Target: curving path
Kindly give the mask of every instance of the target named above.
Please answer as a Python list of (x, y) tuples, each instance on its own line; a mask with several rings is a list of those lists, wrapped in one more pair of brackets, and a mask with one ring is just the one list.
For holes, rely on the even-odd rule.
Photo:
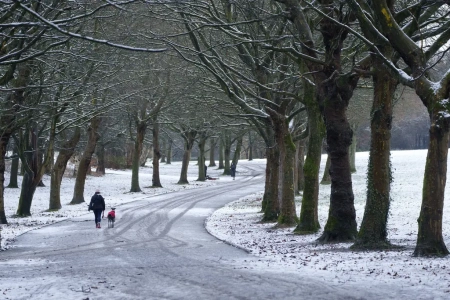
[[(363, 299), (354, 291), (327, 287), (327, 284), (299, 274), (284, 274), (278, 270), (272, 270), (262, 267), (247, 267), (246, 260), (253, 259), (246, 252), (221, 242), (207, 233), (203, 226), (205, 218), (216, 209), (229, 202), (263, 189), (264, 170), (249, 164), (247, 175), (236, 177), (236, 181), (220, 182), (215, 186), (162, 195), (141, 200), (118, 207), (116, 227), (112, 229), (95, 230), (91, 214), (65, 221), (27, 233), (18, 238), (14, 248), (0, 254), (0, 299), (179, 299)], [(246, 166), (239, 164), (241, 169)]]

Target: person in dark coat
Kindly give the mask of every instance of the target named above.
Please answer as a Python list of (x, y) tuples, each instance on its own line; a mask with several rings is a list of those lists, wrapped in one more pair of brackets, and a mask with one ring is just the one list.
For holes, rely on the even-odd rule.
[(233, 162), (230, 167), (230, 174), (233, 179), (234, 180), (235, 180), (236, 166)]
[(95, 217), (96, 228), (101, 228), (100, 224), (102, 218), (102, 214), (104, 214), (105, 208), (105, 201), (101, 194), (100, 195), (100, 190), (96, 190), (95, 194), (92, 197), (89, 206), (89, 211), (93, 209)]

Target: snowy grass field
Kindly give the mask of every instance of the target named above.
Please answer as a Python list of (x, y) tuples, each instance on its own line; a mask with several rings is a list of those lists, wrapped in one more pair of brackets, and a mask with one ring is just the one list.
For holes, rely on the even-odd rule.
[[(273, 224), (259, 224), (262, 193), (239, 199), (213, 213), (205, 222), (206, 229), (216, 237), (238, 247), (245, 249), (250, 253), (248, 263), (237, 267), (249, 269), (269, 268), (275, 271), (300, 273), (326, 282), (330, 285), (343, 286), (354, 289), (372, 287), (387, 298), (402, 296), (402, 291), (413, 289), (418, 299), (450, 299), (450, 271), (449, 258), (418, 258), (412, 257), (417, 235), (417, 219), (420, 211), (423, 174), (426, 155), (425, 149), (415, 151), (392, 151), (393, 180), (391, 196), (392, 200), (388, 226), (389, 238), (392, 243), (405, 247), (397, 251), (356, 252), (349, 250), (350, 243), (319, 245), (314, 242), (321, 234), (302, 236), (292, 235), (292, 229), (273, 229)], [(101, 190), (107, 204), (107, 209), (112, 206), (120, 207), (121, 204), (153, 195), (191, 188), (200, 188), (206, 185), (222, 184), (232, 179), (228, 176), (221, 176), (222, 171), (212, 167), (208, 168), (208, 174), (213, 177), (220, 177), (218, 181), (197, 182), (197, 165), (190, 164), (188, 178), (191, 185), (177, 185), (181, 167), (181, 162), (176, 162), (171, 165), (161, 164), (161, 179), (164, 189), (150, 189), (152, 168), (140, 168), (141, 193), (128, 193), (131, 182), (131, 170), (108, 170), (105, 177), (88, 176), (84, 195), (87, 202), (97, 188)], [(72, 198), (75, 178), (64, 177), (61, 189), (62, 209), (57, 212), (48, 212), (49, 178), (45, 177), (43, 181), (47, 186), (38, 188), (33, 201), (31, 218), (15, 218), (20, 189), (5, 189), (5, 207), (9, 225), (2, 225), (2, 234), (1, 247), (7, 249), (14, 246), (15, 237), (27, 231), (72, 217), (93, 213), (87, 211), (87, 204), (68, 205)], [(365, 203), (368, 152), (359, 152), (356, 157), (357, 171), (353, 176), (353, 184), (358, 226), (361, 222)], [(328, 213), (330, 186), (323, 184), (320, 188), (319, 203), (319, 215), (321, 227), (325, 225)], [(450, 206), (445, 204), (443, 229), (445, 242), (450, 248)], [(297, 197), (297, 215), (299, 214), (301, 197)], [(323, 171), (326, 155), (322, 158), (321, 177)], [(256, 160), (251, 163), (265, 164), (265, 160)], [(450, 194), (447, 187), (446, 200), (450, 200)], [(6, 177), (5, 186), (9, 181), (9, 173)]]
[[(316, 244), (315, 240), (320, 236), (321, 232), (313, 235), (301, 236), (291, 234), (294, 228), (273, 230), (273, 224), (262, 224), (258, 223), (262, 216), (261, 209), (262, 194), (252, 195), (236, 201), (213, 213), (206, 222), (208, 231), (216, 237), (248, 251), (262, 260), (254, 259), (244, 268), (256, 268), (262, 264), (271, 269), (306, 274), (332, 285), (353, 288), (372, 287), (384, 294), (386, 298), (401, 297), (402, 291), (414, 289), (417, 295), (416, 299), (450, 299), (450, 258), (420, 258), (412, 257), (418, 229), (417, 224), (421, 203), (421, 192), (426, 155), (425, 149), (417, 151), (393, 151), (391, 157), (394, 179), (391, 193), (392, 201), (388, 224), (389, 239), (394, 244), (403, 246), (403, 250), (393, 251), (355, 252), (350, 250), (351, 243), (342, 243), (327, 245)], [(352, 176), (358, 227), (361, 223), (365, 206), (366, 186), (366, 174), (368, 158), (368, 152), (361, 152), (356, 155), (357, 172)], [(325, 226), (328, 214), (330, 190), (330, 185), (321, 185), (319, 196), (319, 216), (321, 228)], [(450, 248), (450, 206), (445, 204), (443, 226), (444, 238)], [(300, 211), (301, 197), (297, 197), (297, 216)], [(449, 183), (447, 182), (446, 200), (450, 201)], [(322, 156), (321, 174), (322, 174), (326, 156)]]

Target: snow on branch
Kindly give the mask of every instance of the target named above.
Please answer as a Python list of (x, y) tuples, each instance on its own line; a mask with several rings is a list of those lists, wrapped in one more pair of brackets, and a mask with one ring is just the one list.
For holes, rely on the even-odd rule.
[(90, 36), (86, 36), (69, 31), (62, 28), (55, 23), (48, 20), (36, 12), (21, 3), (20, 4), (21, 8), (22, 8), (26, 11), (40, 20), (45, 24), (50, 27), (66, 35), (71, 37), (85, 40), (99, 44), (107, 45), (108, 46), (126, 50), (130, 51), (145, 52), (149, 52), (154, 53), (163, 52), (167, 50), (167, 48), (154, 49), (146, 48), (135, 47), (122, 44), (114, 43), (107, 40), (102, 39), (98, 39)]

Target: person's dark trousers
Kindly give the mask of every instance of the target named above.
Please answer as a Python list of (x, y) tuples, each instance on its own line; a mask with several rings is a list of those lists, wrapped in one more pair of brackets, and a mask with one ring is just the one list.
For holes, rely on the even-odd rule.
[(96, 224), (101, 222), (102, 209), (94, 209), (95, 221)]

